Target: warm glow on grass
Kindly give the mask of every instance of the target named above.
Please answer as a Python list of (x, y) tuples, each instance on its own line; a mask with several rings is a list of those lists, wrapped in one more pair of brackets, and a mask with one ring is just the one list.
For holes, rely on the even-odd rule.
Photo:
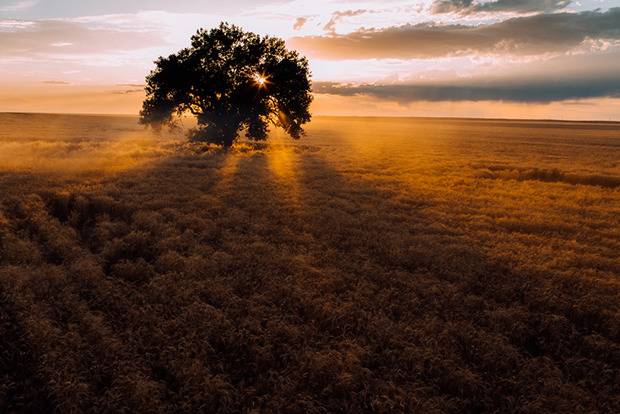
[(296, 146), (287, 141), (281, 131), (274, 131), (271, 136), (272, 145), (267, 153), (266, 152), (269, 169), (277, 185), (277, 191), (281, 200), (285, 201), (291, 208), (301, 208), (302, 204), (300, 196), (300, 186), (298, 172), (301, 162), (296, 152)]
[[(235, 400), (251, 403), (269, 397), (264, 411), (362, 412), (366, 411), (425, 412), (509, 411), (520, 405), (542, 414), (566, 411), (565, 407), (580, 406), (586, 411), (620, 412), (613, 386), (620, 364), (612, 357), (618, 348), (620, 220), (620, 148), (617, 124), (412, 118), (315, 117), (302, 141), (291, 141), (282, 129), (273, 128), (267, 143), (243, 141), (227, 150), (185, 143), (182, 133), (153, 135), (130, 117), (0, 114), (0, 350), (3, 382), (0, 386), (0, 407), (11, 392), (17, 401), (35, 401), (26, 408), (0, 409), (5, 412), (63, 411), (178, 411), (196, 412), (219, 402), (216, 410), (227, 413), (246, 409)], [(368, 389), (368, 395), (378, 407), (354, 399)]]
[(142, 166), (170, 155), (178, 141), (179, 136), (171, 133), (163, 137), (144, 130), (136, 125), (135, 119), (127, 117), (81, 116), (19, 114), (3, 114), (1, 118), (3, 135), (12, 139), (0, 139), (0, 174), (27, 171), (51, 173), (90, 173), (123, 172), (135, 167)]

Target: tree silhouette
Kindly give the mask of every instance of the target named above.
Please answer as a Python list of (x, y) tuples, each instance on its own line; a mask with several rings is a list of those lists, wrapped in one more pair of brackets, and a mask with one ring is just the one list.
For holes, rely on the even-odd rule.
[(266, 140), (270, 124), (281, 127), (292, 137), (298, 139), (303, 133), (302, 125), (310, 121), (309, 105), (312, 101), (310, 75), (307, 59), (296, 52), (287, 50), (282, 39), (267, 36), (263, 37), (222, 22), (217, 28), (209, 30), (200, 29), (191, 39), (191, 46), (167, 57), (160, 57), (156, 62), (156, 67), (146, 78), (146, 96), (141, 113), (141, 123), (159, 128), (163, 125), (174, 126), (179, 117), (189, 112), (197, 118), (198, 128), (190, 132), (190, 139), (231, 146), (238, 137), (241, 130), (245, 129), (247, 137), (254, 140)]

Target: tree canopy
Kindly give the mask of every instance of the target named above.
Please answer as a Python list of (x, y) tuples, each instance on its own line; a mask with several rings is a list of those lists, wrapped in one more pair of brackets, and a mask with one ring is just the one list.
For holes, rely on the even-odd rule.
[(293, 138), (299, 138), (303, 133), (302, 125), (310, 121), (309, 107), (312, 100), (310, 73), (307, 59), (295, 51), (288, 51), (283, 40), (268, 36), (263, 37), (222, 22), (218, 27), (210, 30), (200, 29), (191, 39), (191, 46), (167, 57), (160, 57), (156, 62), (156, 67), (146, 78), (146, 96), (141, 113), (141, 122), (151, 126), (174, 125), (183, 114), (190, 113), (197, 118), (198, 128), (192, 131), (189, 139), (231, 146), (243, 129), (251, 140), (266, 140), (270, 124), (281, 127)]

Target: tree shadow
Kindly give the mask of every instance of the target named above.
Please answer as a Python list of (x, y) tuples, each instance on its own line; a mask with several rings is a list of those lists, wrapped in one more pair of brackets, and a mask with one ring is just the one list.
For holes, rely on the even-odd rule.
[[(242, 151), (217, 151), (200, 155), (172, 157), (73, 194), (42, 194), (48, 210), (25, 215), (23, 226), (41, 219), (28, 236), (42, 250), (53, 248), (45, 230), (68, 237), (66, 245), (55, 246), (59, 259), (54, 266), (69, 269), (62, 282), (46, 281), (55, 287), (53, 308), (66, 310), (44, 313), (60, 332), (58, 338), (86, 335), (65, 313), (90, 311), (87, 321), (102, 318), (100, 336), (98, 352), (82, 361), (105, 366), (102, 373), (81, 372), (79, 364), (65, 371), (66, 378), (85, 378), (95, 398), (116, 408), (144, 409), (157, 406), (180, 411), (208, 407), (214, 411), (233, 412), (251, 406), (266, 411), (401, 411), (430, 410), (471, 412), (513, 410), (520, 406), (544, 405), (541, 410), (556, 411), (578, 401), (583, 407), (613, 406), (615, 344), (619, 341), (614, 313), (617, 303), (617, 288), (554, 275), (550, 271), (521, 269), (488, 254), (484, 246), (461, 229), (453, 228), (436, 209), (438, 203), (413, 187), (388, 186), (339, 170), (335, 160), (316, 147), (295, 144)], [(75, 245), (90, 245), (90, 267), (76, 268)], [(122, 354), (133, 375), (108, 361)], [(65, 341), (66, 348), (80, 353), (79, 341)], [(38, 291), (34, 280), (23, 291)], [(125, 401), (107, 398), (111, 394), (124, 396)], [(73, 300), (65, 291), (77, 293), (80, 301)], [(104, 381), (123, 373), (125, 379)]]
[(12, 307), (4, 292), (0, 288), (0, 349), (0, 376), (1, 380), (0, 391), (0, 412), (21, 412), (44, 413), (53, 411), (54, 404), (48, 387), (37, 372), (37, 362), (33, 351), (27, 341), (27, 334), (18, 321), (17, 312)]
[[(442, 346), (451, 356), (444, 355), (443, 364), (464, 365), (467, 371), (455, 371), (455, 375), (485, 375), (483, 382), (466, 381), (467, 393), (477, 394), (479, 400), (461, 408), (475, 409), (504, 406), (503, 396), (512, 395), (524, 402), (530, 398), (517, 389), (503, 389), (502, 378), (508, 372), (524, 381), (533, 379), (530, 375), (554, 376), (553, 370), (561, 369), (566, 392), (573, 387), (579, 387), (577, 377), (565, 368), (566, 355), (579, 355), (595, 364), (610, 364), (606, 357), (596, 357), (576, 338), (595, 334), (614, 342), (618, 340), (612, 319), (605, 309), (616, 302), (617, 290), (605, 284), (596, 284), (577, 276), (569, 277), (538, 269), (513, 268), (508, 261), (492, 256), (467, 233), (443, 223), (443, 215), (435, 215), (435, 202), (409, 188), (407, 194), (387, 190), (359, 177), (352, 178), (339, 173), (319, 152), (302, 152), (293, 162), (294, 178), (272, 191), (273, 201), (261, 203), (270, 206), (279, 205), (277, 216), (291, 226), (287, 231), (306, 236), (306, 249), (301, 249), (304, 266), (317, 272), (318, 281), (306, 282), (300, 290), (315, 290), (321, 303), (331, 303), (331, 311), (316, 317), (324, 329), (335, 337), (339, 334), (363, 343), (379, 333), (369, 331), (369, 313), (387, 327), (392, 323), (391, 336), (415, 346), (433, 337), (446, 342)], [(443, 391), (458, 398), (464, 398), (463, 388), (451, 388), (464, 379), (449, 375), (450, 379), (439, 385)], [(428, 324), (420, 330), (429, 329), (422, 337), (404, 339), (398, 333), (418, 324)], [(270, 188), (269, 180), (278, 179), (278, 172), (272, 172), (271, 176), (255, 175), (255, 188)], [(529, 371), (539, 358), (546, 358), (553, 363), (537, 374)], [(595, 405), (597, 400), (588, 396), (592, 388), (579, 388), (579, 398), (584, 404)], [(330, 325), (335, 319), (349, 317), (349, 326), (343, 331)], [(554, 398), (556, 384), (538, 391), (548, 399)], [(280, 194), (288, 187), (295, 187), (294, 203)], [(306, 301), (308, 314), (322, 305)], [(346, 304), (353, 307), (346, 316), (337, 311)], [(390, 300), (382, 300), (386, 292), (391, 292)], [(582, 292), (575, 301), (575, 288)], [(368, 290), (360, 294), (360, 284)], [(567, 393), (564, 402), (571, 400)]]

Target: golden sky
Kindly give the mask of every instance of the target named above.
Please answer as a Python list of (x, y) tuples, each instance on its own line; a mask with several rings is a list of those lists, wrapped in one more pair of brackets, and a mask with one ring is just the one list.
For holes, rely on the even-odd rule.
[(186, 0), (85, 1), (73, 0), (0, 0), (0, 111), (108, 113), (137, 114), (143, 97), (142, 86), (155, 58), (187, 46), (191, 34), (199, 27), (212, 27), (224, 20), (256, 32), (284, 37), (290, 47), (297, 49), (310, 58), (315, 92), (314, 114), (334, 115), (457, 116), (620, 120), (620, 0), (424, 0), (413, 1), (395, 0), (372, 1), (356, 0), (239, 0), (199, 2)]

